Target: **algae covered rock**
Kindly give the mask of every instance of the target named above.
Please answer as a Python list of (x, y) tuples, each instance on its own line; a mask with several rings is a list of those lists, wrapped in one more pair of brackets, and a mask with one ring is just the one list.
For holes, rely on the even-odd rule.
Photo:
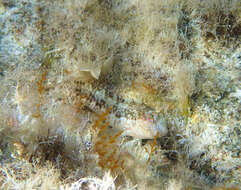
[[(240, 177), (240, 103), (241, 23), (240, 19), (241, 7), (240, 1), (231, 0), (217, 1), (205, 1), (193, 0), (177, 1), (95, 0), (20, 0), (0, 0), (0, 164), (0, 189), (21, 189), (25, 188), (54, 189), (196, 189), (235, 188), (241, 186)], [(45, 182), (46, 178), (51, 178), (49, 187)]]

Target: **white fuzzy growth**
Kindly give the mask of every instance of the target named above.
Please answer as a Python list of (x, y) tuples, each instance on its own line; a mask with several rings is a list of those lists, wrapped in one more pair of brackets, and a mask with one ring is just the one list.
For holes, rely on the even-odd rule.
[(230, 94), (230, 97), (234, 97), (240, 99), (241, 99), (241, 89), (236, 88), (236, 92)]

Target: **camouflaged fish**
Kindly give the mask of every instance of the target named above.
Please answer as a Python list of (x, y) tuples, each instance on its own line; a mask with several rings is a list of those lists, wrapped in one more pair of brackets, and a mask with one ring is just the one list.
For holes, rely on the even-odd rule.
[[(154, 110), (143, 104), (138, 104), (132, 101), (125, 100), (119, 96), (113, 94), (102, 89), (103, 90), (94, 90), (88, 93), (87, 97), (84, 103), (85, 108), (92, 112), (99, 113), (104, 112), (108, 108), (112, 108), (108, 116), (108, 121), (113, 128), (118, 128), (119, 130), (123, 130), (123, 135), (131, 136), (135, 138), (142, 139), (153, 139), (158, 133), (161, 137), (167, 133), (167, 128), (165, 120), (163, 116), (159, 113)], [(82, 88), (81, 91), (85, 91), (88, 89)]]

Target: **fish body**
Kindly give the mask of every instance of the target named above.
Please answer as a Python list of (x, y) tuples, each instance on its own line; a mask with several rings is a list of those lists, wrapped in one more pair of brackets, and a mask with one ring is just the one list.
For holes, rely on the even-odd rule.
[(111, 107), (111, 110), (107, 118), (108, 121), (112, 127), (123, 131), (123, 135), (130, 136), (140, 139), (153, 139), (158, 133), (161, 137), (167, 133), (167, 127), (164, 116), (147, 106), (143, 104), (138, 104), (132, 101), (126, 100), (119, 96), (108, 96), (105, 90), (94, 90), (96, 91), (91, 91), (89, 95), (84, 104), (90, 110), (96, 113), (104, 112), (106, 109)]

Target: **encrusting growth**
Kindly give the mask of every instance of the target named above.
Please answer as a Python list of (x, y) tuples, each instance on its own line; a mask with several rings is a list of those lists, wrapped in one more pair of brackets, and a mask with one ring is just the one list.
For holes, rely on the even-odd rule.
[(149, 143), (151, 147), (150, 151), (145, 147), (144, 147), (147, 153), (149, 153), (149, 156), (147, 162), (148, 164), (150, 162), (152, 155), (157, 149), (157, 139), (159, 136), (160, 135), (158, 131), (157, 134), (156, 134), (152, 143)]
[(47, 74), (47, 72), (44, 72), (41, 76), (41, 77), (40, 81), (37, 81), (38, 91), (39, 95), (38, 93), (39, 97), (39, 101), (37, 105), (37, 112), (36, 114), (32, 114), (32, 117), (37, 118), (41, 117), (41, 111), (42, 101), (43, 97), (44, 87), (43, 83), (45, 82)]
[(93, 127), (94, 129), (97, 133), (97, 141), (96, 141), (94, 146), (94, 150), (99, 156), (98, 164), (101, 168), (110, 170), (113, 172), (117, 170), (118, 169), (124, 169), (124, 161), (119, 158), (120, 149), (119, 151), (118, 139), (124, 131), (121, 131), (113, 135), (108, 135), (107, 127), (109, 126), (109, 122), (106, 121), (107, 117), (111, 110), (111, 106), (110, 108), (107, 108), (107, 110), (99, 115), (97, 120), (94, 123)]

